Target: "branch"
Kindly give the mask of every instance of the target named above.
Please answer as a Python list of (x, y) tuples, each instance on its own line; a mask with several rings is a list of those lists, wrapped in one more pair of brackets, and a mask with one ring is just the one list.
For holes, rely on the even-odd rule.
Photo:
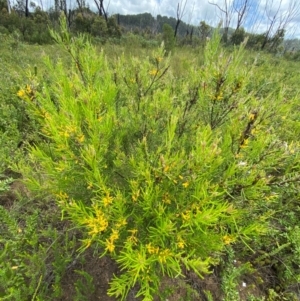
[(227, 12), (218, 5), (218, 4), (208, 1), (208, 3), (215, 6), (221, 11), (224, 13), (225, 13)]

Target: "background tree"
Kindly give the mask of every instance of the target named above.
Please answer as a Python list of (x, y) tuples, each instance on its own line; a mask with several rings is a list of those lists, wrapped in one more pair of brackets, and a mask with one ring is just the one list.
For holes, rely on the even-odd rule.
[(267, 29), (264, 35), (264, 39), (261, 46), (262, 51), (269, 44), (269, 50), (274, 51), (276, 44), (278, 47), (278, 42), (284, 38), (284, 34), (287, 28), (292, 22), (296, 18), (300, 15), (300, 2), (296, 0), (289, 0), (288, 6), (285, 11), (282, 6), (284, 1), (280, 0), (276, 8), (274, 4), (274, 0), (267, 0), (265, 4), (265, 16), (269, 22), (268, 21)]
[(28, 17), (29, 13), (28, 4), (29, 6), (28, 0), (17, 0), (14, 6), (14, 10), (21, 16), (25, 16), (24, 15)]
[(265, 14), (269, 21), (268, 27), (267, 30), (264, 35), (264, 39), (261, 46), (262, 51), (266, 46), (269, 40), (272, 33), (273, 29), (276, 25), (277, 22), (280, 17), (280, 12), (282, 1), (283, 0), (280, 0), (279, 4), (277, 8), (273, 14), (273, 12), (272, 7), (273, 9), (273, 0), (270, 1), (272, 2), (268, 1), (266, 2), (265, 9)]
[[(300, 2), (296, 0), (290, 0), (287, 2), (271, 0), (266, 0), (263, 6), (260, 0), (223, 0), (222, 3), (208, 2), (213, 5), (218, 9), (219, 15), (223, 28), (223, 41), (227, 44), (229, 37), (229, 26), (234, 30), (230, 39), (234, 43), (240, 43), (245, 32), (241, 27), (251, 24), (254, 36), (251, 35), (252, 43), (256, 40), (259, 42), (261, 50), (266, 49), (273, 51), (277, 48), (279, 43), (283, 40), (285, 31), (300, 14)], [(258, 34), (257, 30), (263, 26), (267, 26), (264, 34)], [(263, 13), (258, 13), (263, 9)], [(236, 22), (235, 26), (232, 24)]]
[(107, 37), (108, 33), (108, 30), (107, 23), (104, 18), (105, 17), (100, 16), (96, 16), (94, 19), (94, 20), (91, 27), (91, 34), (94, 36)]
[(104, 0), (94, 0), (95, 4), (96, 4), (99, 16), (104, 16), (104, 17), (107, 23), (108, 19), (107, 12), (105, 8), (104, 7), (104, 3), (103, 5)]
[(285, 29), (279, 29), (272, 37), (269, 42), (270, 46), (269, 45), (270, 51), (278, 51), (281, 46), (282, 50), (284, 49), (283, 43), (285, 34)]
[(86, 7), (86, 5), (85, 0), (76, 0), (77, 5), (79, 10), (80, 11), (83, 18), (84, 18), (84, 10)]
[(174, 33), (174, 37), (176, 38), (178, 30), (179, 24), (180, 24), (185, 13), (186, 6), (187, 2), (187, 0), (185, 0), (183, 3), (183, 0), (180, 1), (182, 2), (178, 3), (177, 8), (177, 17)]
[(239, 27), (241, 28), (236, 29), (232, 35), (231, 34), (230, 40), (232, 44), (237, 45), (241, 44), (244, 40), (246, 35), (246, 33), (243, 27)]
[(205, 43), (207, 39), (210, 35), (212, 31), (212, 29), (205, 21), (201, 21), (199, 25), (198, 30), (200, 38), (200, 41), (203, 43)]
[(11, 1), (7, 0), (7, 9), (9, 14), (11, 14), (11, 9), (10, 2)]
[(239, 29), (243, 24), (245, 20), (250, 9), (251, 0), (237, 0), (233, 1), (232, 5), (236, 15), (237, 15), (237, 23), (235, 29), (235, 31), (238, 31)]
[(120, 27), (117, 22), (116, 16), (110, 16), (107, 21), (108, 35), (112, 37), (119, 38), (121, 37), (121, 31)]
[(209, 3), (217, 7), (220, 13), (221, 13), (220, 18), (222, 25), (224, 29), (222, 37), (222, 40), (227, 44), (228, 38), (229, 27), (232, 21), (233, 13), (234, 11), (233, 6), (230, 2), (229, 0), (224, 0), (222, 5), (212, 2), (209, 1)]
[(55, 11), (58, 12), (62, 11), (64, 14), (67, 20), (69, 19), (68, 17), (68, 13), (66, 0), (55, 0), (54, 5), (55, 3)]
[(25, 17), (29, 17), (29, 10), (28, 5), (29, 7), (29, 1), (27, 0), (25, 0)]

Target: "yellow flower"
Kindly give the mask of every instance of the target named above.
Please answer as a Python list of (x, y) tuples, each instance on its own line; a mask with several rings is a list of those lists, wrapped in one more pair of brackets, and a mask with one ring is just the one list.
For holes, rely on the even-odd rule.
[(85, 139), (85, 137), (82, 133), (81, 135), (77, 136), (77, 140), (79, 143), (83, 143)]
[(70, 137), (70, 136), (69, 132), (65, 131), (60, 133), (61, 135), (62, 136), (66, 138)]
[(168, 172), (168, 171), (170, 167), (168, 165), (164, 167), (164, 171), (165, 173)]
[(146, 245), (147, 250), (149, 254), (158, 254), (159, 251), (159, 247), (155, 247), (151, 245), (153, 244), (150, 243)]
[(137, 229), (132, 229), (134, 230), (129, 230), (127, 231), (131, 233), (131, 237), (130, 235), (127, 239), (127, 241), (132, 243), (135, 244), (136, 244), (138, 240), (137, 239), (135, 235), (136, 235), (138, 231)]
[(178, 248), (183, 249), (185, 246), (185, 242), (182, 240), (178, 241), (177, 244)]
[(177, 247), (180, 249), (184, 249), (184, 248), (186, 244), (184, 240), (183, 240), (181, 236), (177, 236)]
[(104, 206), (106, 207), (110, 204), (112, 203), (113, 199), (114, 198), (110, 196), (108, 192), (105, 197), (103, 199)]
[(120, 219), (116, 225), (117, 228), (121, 228), (121, 227), (126, 225), (127, 223), (126, 219), (124, 218), (125, 219)]
[(249, 140), (248, 139), (244, 139), (241, 144), (241, 148), (246, 148), (248, 146)]
[(188, 210), (182, 213), (181, 214), (184, 221), (189, 221), (191, 217), (190, 214), (190, 210)]
[(25, 91), (22, 89), (17, 92), (17, 96), (20, 96), (18, 97), (23, 98), (25, 95)]
[(231, 236), (230, 235), (226, 235), (224, 236), (223, 237), (223, 241), (225, 245), (228, 245), (232, 243), (232, 241), (233, 243), (235, 239)]
[(189, 182), (185, 182), (181, 185), (185, 186), (183, 187), (186, 188), (189, 186)]
[(109, 251), (111, 253), (115, 250), (115, 246), (113, 242), (113, 241), (106, 239), (106, 248), (105, 250)]
[(150, 75), (155, 76), (157, 75), (159, 71), (156, 69), (152, 69), (149, 73)]
[(214, 100), (221, 101), (223, 98), (223, 92), (221, 91), (217, 93), (212, 96), (212, 100), (213, 100), (216, 101)]
[(158, 256), (158, 260), (162, 263), (166, 263), (167, 258), (171, 256), (172, 254), (170, 250), (168, 249), (164, 249), (166, 250), (161, 251)]
[(119, 238), (119, 231), (114, 229), (113, 228), (112, 233), (110, 237), (110, 240), (113, 242)]
[(104, 214), (95, 204), (94, 208), (95, 212), (95, 216), (90, 216), (86, 218), (83, 222), (89, 230), (89, 232), (88, 233), (93, 236), (106, 230), (108, 226), (108, 222), (104, 215)]
[(257, 115), (256, 113), (250, 113), (249, 118), (250, 121), (252, 121), (256, 119)]
[(64, 200), (68, 199), (69, 197), (67, 193), (63, 192), (60, 191), (59, 194), (56, 195), (59, 199)]

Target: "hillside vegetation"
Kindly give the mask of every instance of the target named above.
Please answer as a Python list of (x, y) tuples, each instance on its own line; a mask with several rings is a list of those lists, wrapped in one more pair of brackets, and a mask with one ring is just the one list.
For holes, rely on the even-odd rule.
[(162, 40), (145, 45), (145, 39), (133, 34), (124, 35), (121, 41), (109, 40), (103, 45), (91, 42), (90, 36), (81, 35), (71, 36), (63, 17), (59, 28), (49, 33), (56, 44), (41, 46), (24, 44), (17, 36), (0, 34), (0, 220), (0, 300), (184, 300), (267, 301), (300, 299), (300, 210), (299, 201), (300, 179), (300, 139), (299, 65), (282, 57), (247, 49), (247, 38), (238, 46), (224, 47), (217, 31), (207, 40), (194, 47), (188, 45), (176, 46), (165, 27)]

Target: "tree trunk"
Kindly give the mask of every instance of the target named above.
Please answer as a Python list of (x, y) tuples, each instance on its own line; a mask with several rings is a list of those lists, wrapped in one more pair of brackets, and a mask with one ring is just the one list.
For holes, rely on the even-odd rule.
[(25, 5), (25, 16), (26, 18), (29, 17), (28, 1), (29, 0), (26, 0)]
[(11, 1), (7, 0), (7, 5), (8, 13), (11, 14), (11, 11), (10, 2)]
[(179, 25), (181, 21), (182, 20), (177, 19), (177, 20), (174, 32), (174, 37), (176, 38)]

